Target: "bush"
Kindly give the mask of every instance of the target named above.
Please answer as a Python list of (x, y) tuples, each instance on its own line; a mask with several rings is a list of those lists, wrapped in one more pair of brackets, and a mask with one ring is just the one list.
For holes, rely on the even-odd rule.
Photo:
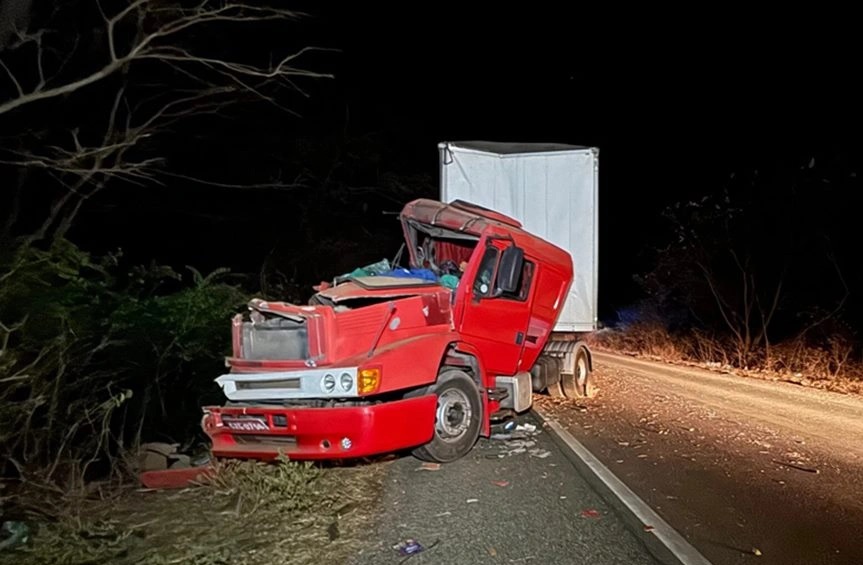
[(65, 240), (57, 240), (47, 250), (24, 244), (0, 250), (0, 477), (15, 473), (66, 487), (80, 485), (89, 475), (107, 470), (106, 464), (119, 449), (156, 434), (161, 425), (188, 435), (199, 419), (198, 399), (203, 393), (219, 393), (212, 381), (222, 367), (221, 358), (229, 346), (229, 317), (247, 298), (237, 286), (216, 281), (222, 271), (205, 278), (193, 270), (189, 283), (168, 267), (137, 268), (128, 276), (121, 275), (118, 255), (95, 259)]
[(733, 338), (719, 334), (712, 334), (697, 328), (679, 329), (673, 332), (657, 319), (633, 319), (618, 328), (601, 330), (588, 337), (592, 347), (623, 353), (640, 355), (668, 362), (693, 362), (726, 369), (736, 369), (750, 372), (765, 373), (776, 378), (843, 392), (863, 391), (863, 366), (858, 345), (840, 333), (832, 332), (817, 336), (800, 336), (769, 345), (765, 344), (751, 351), (747, 366), (741, 366), (737, 343)]

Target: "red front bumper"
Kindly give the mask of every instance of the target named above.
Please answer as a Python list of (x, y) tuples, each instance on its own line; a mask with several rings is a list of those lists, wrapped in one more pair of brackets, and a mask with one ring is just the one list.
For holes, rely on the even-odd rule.
[[(437, 397), (433, 395), (360, 407), (308, 408), (290, 408), (266, 406), (220, 407), (204, 407), (205, 415), (202, 426), (213, 442), (212, 453), (218, 457), (249, 458), (264, 460), (274, 459), (281, 453), (295, 460), (354, 458), (395, 451), (425, 444), (433, 438)], [(247, 429), (231, 429), (225, 422), (226, 418)]]

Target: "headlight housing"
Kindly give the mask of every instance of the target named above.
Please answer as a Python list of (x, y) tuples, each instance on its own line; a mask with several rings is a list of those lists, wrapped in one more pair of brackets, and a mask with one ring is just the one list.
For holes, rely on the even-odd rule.
[(351, 390), (353, 383), (353, 377), (348, 373), (342, 373), (340, 377), (339, 382), (341, 389), (346, 392)]
[(336, 384), (336, 379), (334, 375), (330, 374), (326, 374), (321, 381), (321, 389), (326, 393), (331, 393), (335, 390)]

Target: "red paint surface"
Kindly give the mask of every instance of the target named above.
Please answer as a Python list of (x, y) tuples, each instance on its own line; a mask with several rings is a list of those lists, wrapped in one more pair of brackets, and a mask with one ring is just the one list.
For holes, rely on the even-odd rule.
[[(259, 311), (306, 318), (310, 359), (281, 361), (241, 359), (242, 335), (235, 319), (233, 356), (227, 360), (233, 372), (306, 370), (310, 367), (379, 367), (382, 381), (369, 398), (381, 398), (380, 403), (359, 407), (274, 407), (270, 405), (210, 408), (203, 427), (214, 442), (213, 452), (218, 456), (272, 459), (282, 449), (290, 458), (315, 459), (358, 457), (418, 446), (432, 439), (436, 402), (434, 394), (401, 400), (398, 393), (433, 384), (445, 359), (464, 364), (463, 360), (448, 354), (454, 350), (475, 357), (475, 363), (464, 368), (476, 368), (483, 404), (482, 434), (489, 435), (489, 417), (500, 408), (498, 402), (488, 401), (487, 389), (494, 388), (496, 375), (511, 375), (531, 368), (545, 345), (565, 300), (573, 273), (569, 253), (521, 229), (518, 223), (492, 212), (421, 199), (407, 204), (402, 213), (404, 234), (410, 242), (412, 221), (474, 235), (479, 239), (467, 260), (461, 281), (455, 292), (436, 285), (390, 288), (366, 288), (351, 281), (323, 291), (322, 296), (337, 302), (357, 299), (380, 301), (372, 305), (339, 312), (329, 306), (299, 306), (278, 302), (253, 301), (251, 306)], [(513, 244), (523, 249), (525, 260), (533, 264), (528, 291), (519, 298), (476, 296), (473, 285), (485, 250), (490, 244), (502, 251)], [(221, 425), (220, 416), (234, 414), (257, 414), (265, 418), (270, 429), (257, 433), (259, 442), (241, 442), (249, 433), (232, 431)], [(452, 261), (471, 250), (462, 240), (439, 249)], [(274, 426), (273, 416), (286, 417), (287, 427)], [(416, 250), (409, 244), (412, 265), (418, 265)], [(350, 437), (351, 449), (341, 449), (341, 439)]]
[(163, 489), (184, 488), (206, 479), (214, 473), (214, 468), (208, 465), (206, 466), (160, 470), (149, 471), (143, 472), (139, 475), (139, 479), (144, 487), (156, 489)]
[[(218, 457), (251, 458), (265, 460), (275, 459), (281, 452), (289, 458), (300, 460), (353, 458), (388, 452), (420, 445), (429, 441), (433, 435), (436, 398), (433, 394), (420, 397), (360, 407), (317, 408), (241, 407), (208, 407), (203, 426), (213, 442), (212, 453)], [(231, 430), (221, 423), (222, 416), (257, 416), (266, 420), (269, 432), (240, 432)], [(275, 416), (285, 417), (286, 427), (275, 426)], [(351, 447), (345, 450), (340, 443), (345, 436), (351, 440)], [(254, 437), (263, 441), (244, 441)]]

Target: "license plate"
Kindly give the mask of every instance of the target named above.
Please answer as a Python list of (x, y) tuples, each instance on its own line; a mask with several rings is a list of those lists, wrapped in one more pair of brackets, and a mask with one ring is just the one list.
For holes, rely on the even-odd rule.
[(243, 431), (267, 431), (269, 428), (266, 422), (263, 418), (229, 418), (223, 417), (222, 420), (225, 425), (232, 430)]

